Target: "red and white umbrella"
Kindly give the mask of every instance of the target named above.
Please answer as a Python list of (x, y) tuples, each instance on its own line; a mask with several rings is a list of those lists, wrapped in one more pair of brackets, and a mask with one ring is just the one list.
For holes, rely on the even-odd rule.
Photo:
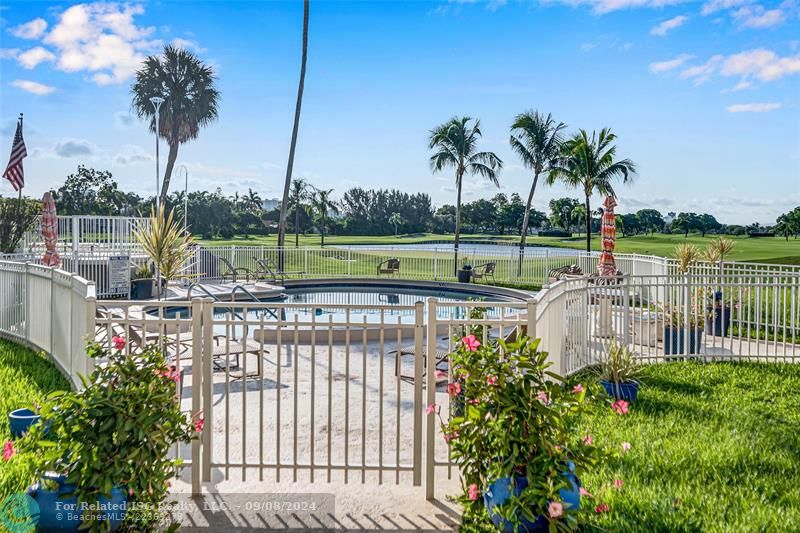
[(598, 272), (601, 276), (608, 277), (614, 277), (618, 274), (613, 253), (615, 247), (616, 231), (616, 225), (614, 208), (617, 204), (615, 200), (612, 196), (608, 196), (603, 203), (604, 209), (601, 228), (602, 246), (602, 252), (598, 264)]
[(45, 192), (42, 201), (42, 207), (43, 209), (41, 223), (41, 231), (45, 244), (46, 250), (42, 260), (42, 265), (59, 267), (61, 263), (61, 259), (56, 251), (57, 237), (57, 220), (56, 207), (54, 201), (50, 192)]

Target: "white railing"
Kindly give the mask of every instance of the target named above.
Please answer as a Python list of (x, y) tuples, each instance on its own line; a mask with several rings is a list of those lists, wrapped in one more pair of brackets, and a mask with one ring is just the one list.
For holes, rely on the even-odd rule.
[(85, 337), (93, 332), (95, 291), (93, 283), (65, 271), (33, 264), (0, 261), (0, 336), (16, 341), (49, 354), (75, 387), (80, 385), (79, 374), (89, 375), (93, 363), (85, 354)]
[[(63, 255), (76, 255), (83, 250), (99, 251), (103, 250), (126, 251), (139, 251), (140, 247), (135, 238), (134, 233), (136, 229), (149, 226), (149, 219), (144, 217), (104, 216), (75, 216), (57, 216), (57, 251)], [(45, 249), (41, 229), (41, 218), (39, 218), (31, 229), (26, 232), (21, 243), (22, 252), (41, 252)]]

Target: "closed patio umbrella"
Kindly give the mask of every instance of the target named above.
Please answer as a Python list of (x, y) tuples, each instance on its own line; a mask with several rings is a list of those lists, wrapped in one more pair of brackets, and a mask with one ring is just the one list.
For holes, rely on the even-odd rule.
[(617, 204), (615, 200), (612, 196), (608, 196), (603, 203), (604, 209), (601, 228), (602, 246), (602, 252), (598, 264), (598, 274), (604, 277), (613, 277), (617, 275), (617, 270), (613, 253), (615, 247), (616, 231), (616, 225), (614, 208)]
[(57, 222), (56, 207), (54, 201), (50, 192), (45, 192), (42, 201), (43, 212), (41, 222), (41, 229), (46, 249), (45, 253), (42, 259), (42, 265), (59, 267), (61, 263), (61, 259), (56, 250), (57, 238)]

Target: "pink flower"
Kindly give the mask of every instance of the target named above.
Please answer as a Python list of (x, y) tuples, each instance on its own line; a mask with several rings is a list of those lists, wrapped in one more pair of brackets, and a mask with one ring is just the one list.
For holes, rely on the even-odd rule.
[(607, 512), (609, 512), (610, 509), (607, 503), (601, 503), (595, 507), (595, 512), (599, 514)]
[(578, 394), (583, 393), (585, 389), (581, 383), (577, 384), (572, 388), (572, 392)]
[(545, 404), (549, 404), (549, 397), (547, 392), (545, 391), (539, 391), (537, 395), (538, 400)]
[(205, 418), (201, 417), (195, 422), (195, 429), (197, 433), (202, 432), (202, 431), (204, 427), (204, 419)]
[(612, 409), (619, 415), (624, 415), (628, 413), (628, 407), (629, 405), (627, 401), (623, 400), (617, 400), (611, 404)]
[(623, 452), (623, 453), (627, 453), (631, 448), (631, 444), (628, 442), (623, 442), (621, 445)]
[(477, 405), (481, 402), (480, 401), (478, 398), (474, 398), (469, 400), (468, 399), (468, 404), (469, 403), (472, 405)]
[(581, 487), (580, 486), (579, 491), (580, 496), (584, 497), (588, 497), (590, 498), (592, 497), (591, 493), (587, 492), (589, 491), (583, 487)]
[(461, 386), (460, 382), (454, 382), (448, 384), (448, 394), (451, 396), (455, 396), (461, 393)]
[(488, 377), (487, 378), (487, 384), (493, 386), (497, 383), (498, 379), (496, 376), (490, 376)]
[(475, 501), (478, 499), (479, 495), (479, 490), (476, 484), (471, 484), (468, 488), (468, 496), (470, 501)]
[(551, 518), (555, 519), (561, 517), (563, 514), (563, 507), (561, 503), (557, 502), (550, 502), (548, 509), (548, 513)]
[(114, 336), (111, 340), (114, 346), (117, 351), (121, 351), (124, 350), (126, 343), (124, 337), (118, 336)]
[(459, 432), (455, 431), (454, 432), (447, 434), (444, 435), (444, 441), (448, 443), (458, 437), (458, 433)]
[(176, 383), (180, 382), (180, 373), (175, 366), (170, 366), (169, 368), (160, 372), (160, 375), (165, 378), (169, 379)]
[(468, 335), (461, 339), (464, 346), (468, 351), (475, 352), (478, 348), (480, 346), (480, 342), (476, 338), (474, 335)]
[(448, 375), (447, 372), (440, 370), (437, 369), (434, 374), (436, 379), (440, 379), (447, 378)]
[(623, 480), (619, 479), (615, 479), (613, 483), (614, 488), (619, 489), (621, 489), (623, 486)]
[(7, 441), (3, 447), (2, 455), (4, 460), (8, 461), (16, 454), (12, 441)]
[(429, 415), (435, 412), (436, 408), (436, 405), (434, 404), (430, 404), (426, 407), (425, 411), (426, 415)]
[(583, 437), (583, 443), (588, 446), (591, 446), (593, 443), (593, 437), (590, 435), (585, 435), (587, 436)]

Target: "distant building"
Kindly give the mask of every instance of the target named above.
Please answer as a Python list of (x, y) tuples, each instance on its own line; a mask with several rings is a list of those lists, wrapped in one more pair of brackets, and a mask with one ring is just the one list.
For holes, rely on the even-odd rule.
[(279, 199), (275, 198), (271, 199), (267, 199), (263, 200), (263, 206), (262, 204), (263, 209), (269, 211), (278, 208), (279, 204)]
[(676, 217), (676, 213), (674, 212), (668, 212), (664, 217), (664, 221), (665, 225), (669, 225), (673, 222)]

